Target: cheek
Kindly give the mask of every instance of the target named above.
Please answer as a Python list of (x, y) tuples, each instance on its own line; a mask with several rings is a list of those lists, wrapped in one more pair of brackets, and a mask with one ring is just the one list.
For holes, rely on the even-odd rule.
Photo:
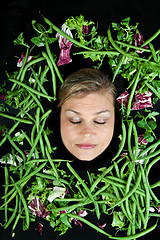
[(74, 138), (75, 132), (73, 128), (66, 119), (62, 117), (60, 122), (60, 126), (61, 136), (62, 140), (65, 145), (67, 144)]
[(102, 144), (107, 146), (110, 142), (112, 139), (114, 131), (114, 121), (113, 121), (104, 129), (103, 130), (100, 134), (99, 132), (99, 136), (101, 140)]

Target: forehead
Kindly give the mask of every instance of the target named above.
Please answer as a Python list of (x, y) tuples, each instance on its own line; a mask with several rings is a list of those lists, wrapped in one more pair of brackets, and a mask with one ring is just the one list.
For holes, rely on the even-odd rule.
[(113, 110), (114, 108), (114, 98), (112, 94), (105, 90), (106, 91), (101, 91), (89, 93), (80, 94), (70, 97), (62, 106), (63, 109), (72, 109), (80, 111), (86, 111), (86, 110), (90, 112), (90, 111), (95, 112), (106, 110)]

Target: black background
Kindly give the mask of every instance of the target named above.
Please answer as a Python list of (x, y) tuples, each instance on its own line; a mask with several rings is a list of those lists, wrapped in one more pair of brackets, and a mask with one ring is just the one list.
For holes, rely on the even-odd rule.
[[(0, 47), (1, 48), (0, 55), (0, 78), (1, 82), (5, 76), (5, 70), (14, 70), (16, 65), (17, 60), (14, 56), (20, 56), (19, 48), (13, 45), (13, 40), (23, 31), (25, 37), (29, 36), (32, 30), (31, 21), (32, 19), (38, 20), (40, 17), (40, 13), (51, 20), (56, 26), (60, 27), (69, 16), (77, 16), (81, 14), (85, 15), (85, 19), (91, 20), (99, 24), (98, 30), (100, 34), (105, 35), (108, 28), (111, 22), (118, 22), (127, 17), (130, 17), (133, 24), (139, 21), (139, 29), (144, 36), (145, 41), (158, 30), (160, 21), (160, 15), (159, 11), (160, 7), (160, 2), (153, 0), (116, 0), (85, 0), (80, 1), (70, 0), (22, 0), (1, 0), (0, 5), (0, 38), (1, 42)], [(153, 43), (158, 46), (159, 39)]]
[[(86, 19), (99, 23), (99, 34), (105, 35), (108, 28), (111, 22), (118, 22), (127, 17), (131, 17), (131, 21), (134, 23), (139, 21), (139, 29), (142, 33), (145, 40), (154, 34), (160, 28), (160, 1), (156, 1), (150, 0), (146, 1), (126, 0), (88, 0), (84, 1), (66, 0), (38, 0), (1, 0), (0, 5), (0, 78), (1, 84), (6, 77), (5, 72), (15, 70), (17, 60), (15, 56), (19, 57), (21, 53), (16, 46), (13, 45), (13, 40), (23, 31), (27, 37), (30, 35), (32, 30), (31, 21), (32, 19), (38, 20), (40, 17), (39, 13), (50, 19), (54, 24), (60, 27), (69, 16), (76, 16), (83, 14)], [(28, 231), (26, 232), (21, 231), (17, 237), (16, 240), (23, 239), (43, 239), (48, 240), (52, 239), (52, 230), (48, 227), (48, 236), (41, 237), (37, 231), (34, 231), (35, 226), (33, 225), (31, 230), (32, 236)], [(9, 233), (10, 229), (0, 233), (0, 240), (10, 240)], [(151, 234), (146, 238), (141, 239), (159, 239), (159, 230)], [(71, 237), (70, 239), (80, 239), (78, 227), (77, 229)], [(159, 38), (154, 41), (155, 46), (159, 49)], [(69, 68), (75, 68), (75, 65), (71, 63)], [(88, 234), (91, 234), (90, 236), (93, 239), (91, 230), (88, 230)], [(59, 239), (58, 235), (54, 235), (53, 239)], [(77, 69), (80, 63), (77, 60), (76, 67)], [(103, 238), (94, 236), (96, 240)], [(3, 151), (3, 146), (1, 150), (1, 155)], [(86, 236), (85, 240), (89, 238), (89, 236)]]

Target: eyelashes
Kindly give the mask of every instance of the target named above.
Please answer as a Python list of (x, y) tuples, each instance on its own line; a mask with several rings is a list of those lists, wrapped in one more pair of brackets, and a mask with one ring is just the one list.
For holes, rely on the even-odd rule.
[[(81, 121), (68, 120), (71, 121), (69, 122), (76, 125), (77, 123), (77, 125), (81, 123), (83, 121), (79, 120)], [(92, 121), (96, 124), (102, 125), (106, 123), (106, 121)]]
[(79, 124), (83, 121), (76, 121), (70, 120), (69, 119), (70, 123), (75, 124)]

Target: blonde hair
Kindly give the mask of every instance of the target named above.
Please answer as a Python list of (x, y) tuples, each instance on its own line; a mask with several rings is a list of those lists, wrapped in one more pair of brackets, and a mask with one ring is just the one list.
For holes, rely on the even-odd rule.
[(91, 68), (83, 68), (73, 73), (67, 77), (62, 85), (61, 85), (58, 98), (59, 102), (58, 107), (61, 107), (64, 103), (66, 101), (71, 97), (76, 96), (74, 95), (89, 93), (99, 91), (106, 90), (111, 94), (112, 94), (115, 101), (116, 96), (116, 89), (114, 85), (111, 81), (108, 75), (105, 74), (99, 70), (98, 70)]

